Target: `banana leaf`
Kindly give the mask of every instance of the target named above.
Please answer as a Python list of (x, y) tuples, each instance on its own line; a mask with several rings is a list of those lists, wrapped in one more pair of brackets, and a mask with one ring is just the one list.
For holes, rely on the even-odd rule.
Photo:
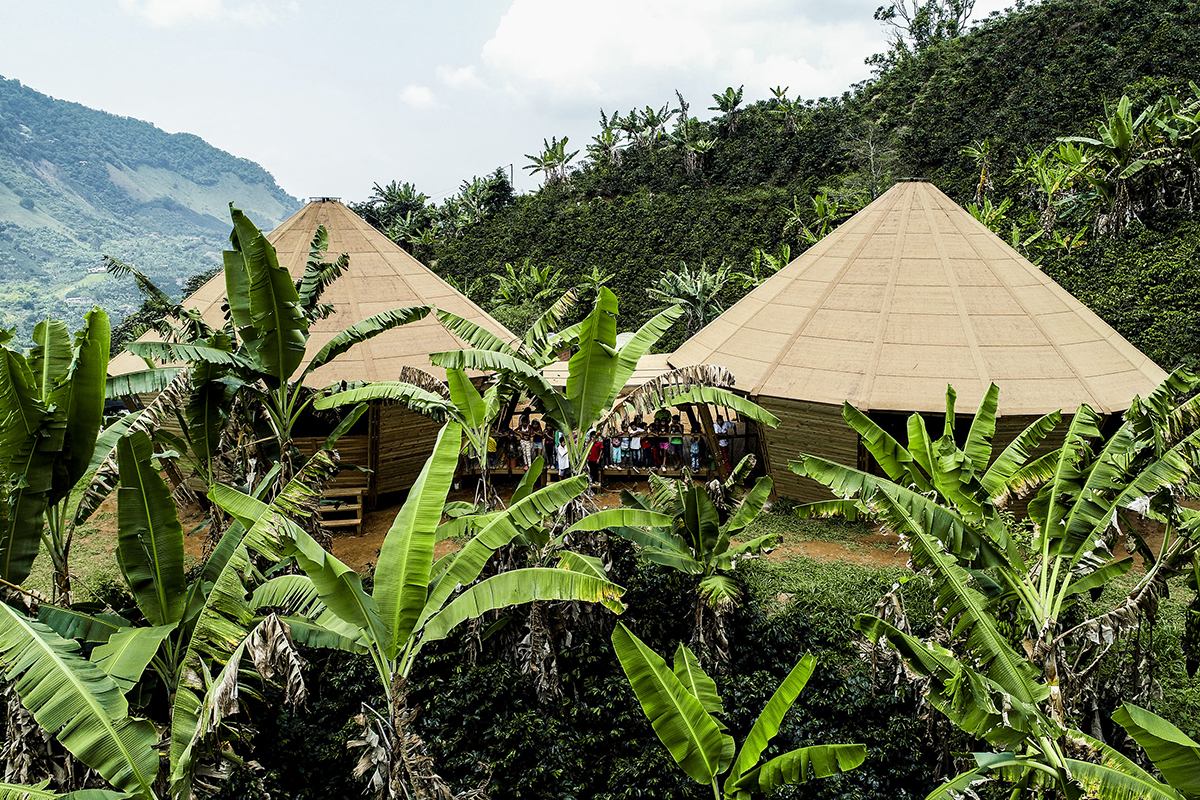
[(158, 772), (157, 733), (149, 721), (129, 718), (127, 701), (116, 683), (98, 667), (80, 656), (78, 643), (60, 637), (46, 625), (23, 616), (6, 605), (0, 603), (0, 662), (8, 671), (6, 677), (13, 682), (23, 704), (43, 729), (56, 737), (69, 751), (119, 789), (139, 792), (148, 797), (153, 797), (152, 785)]
[(300, 379), (325, 365), (355, 345), (396, 327), (422, 319), (431, 312), (432, 306), (413, 306), (398, 308), (376, 314), (353, 325), (333, 336), (313, 357)]
[(1136, 741), (1173, 789), (1190, 799), (1200, 797), (1200, 745), (1166, 720), (1144, 709), (1129, 703), (1125, 704), (1113, 714), (1113, 719)]
[(555, 600), (599, 603), (618, 615), (627, 608), (620, 599), (625, 589), (608, 581), (575, 571), (550, 568), (524, 568), (501, 573), (475, 584), (460, 594), (424, 624), (416, 651), (429, 642), (445, 638), (453, 629), (466, 620), (478, 618), (486, 612), (524, 603)]
[(569, 359), (565, 395), (575, 412), (575, 427), (583, 432), (611, 406), (612, 400), (623, 385), (613, 388), (618, 369), (618, 354), (616, 348), (616, 317), (618, 306), (616, 295), (604, 286), (598, 290), (595, 306), (583, 321), (580, 333), (578, 350)]
[(181, 620), (185, 601), (184, 536), (169, 489), (152, 463), (153, 447), (145, 434), (139, 431), (121, 439), (117, 445), (121, 482), (119, 490), (117, 562), (141, 610), (153, 626), (172, 625)]
[(175, 624), (155, 627), (136, 627), (123, 628), (112, 635), (107, 642), (95, 648), (90, 657), (91, 662), (101, 668), (118, 686), (123, 693), (127, 693), (139, 683), (147, 667), (157, 652), (161, 644), (176, 628)]
[[(692, 651), (680, 643), (674, 653), (673, 671), (685, 689), (700, 702), (705, 711), (711, 715), (724, 713), (722, 701), (718, 693), (715, 681), (702, 670), (696, 657)], [(714, 718), (715, 722), (724, 730), (722, 723)]]
[(406, 644), (427, 601), (436, 531), (441, 521), (443, 507), (453, 481), (462, 440), (462, 426), (449, 422), (439, 433), (432, 453), (425, 463), (383, 542), (375, 572), (374, 597), (378, 605), (379, 614), (391, 638), (383, 643), (386, 657), (393, 659)]
[(643, 709), (656, 733), (675, 761), (688, 776), (702, 785), (712, 784), (716, 776), (725, 770), (732, 760), (732, 739), (721, 732), (720, 728), (698, 699), (693, 696), (661, 657), (656, 654), (619, 622), (611, 635), (614, 651)]
[(250, 321), (258, 338), (252, 344), (252, 351), (259, 368), (275, 386), (285, 384), (299, 366), (305, 355), (309, 324), (300, 306), (297, 290), (287, 270), (279, 265), (274, 247), (244, 213), (231, 204), (230, 211), (235, 233), (231, 238), (234, 253), (243, 262), (248, 282), (248, 293)]
[(76, 334), (74, 345), (75, 354), (69, 378), (69, 398), (67, 402), (65, 460), (65, 476), (60, 496), (66, 497), (78, 481), (85, 475), (94, 452), (98, 435), (103, 425), (106, 375), (108, 367), (111, 330), (107, 314), (96, 306), (87, 314), (85, 328)]

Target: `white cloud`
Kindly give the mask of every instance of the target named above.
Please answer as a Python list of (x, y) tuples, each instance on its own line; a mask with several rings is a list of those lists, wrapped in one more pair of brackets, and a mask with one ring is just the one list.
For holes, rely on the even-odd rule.
[(294, 2), (236, 2), (227, 6), (224, 0), (118, 0), (119, 6), (127, 12), (142, 17), (155, 26), (164, 27), (194, 21), (207, 21), (230, 20), (252, 24), (263, 24), (276, 21), (280, 10), (295, 11), (298, 5)]
[(402, 89), (399, 94), (400, 99), (405, 103), (415, 108), (433, 108), (438, 106), (437, 100), (433, 92), (429, 87), (413, 84), (409, 84)]
[[(862, 60), (881, 47), (883, 35), (872, 16), (874, 0), (834, 3), (821, 0), (610, 0), (602, 6), (577, 0), (514, 0), (491, 38), (482, 48), (481, 59), (511, 91), (536, 103), (592, 105), (597, 103), (649, 102), (674, 86), (713, 91), (746, 83), (746, 97), (766, 97), (770, 86), (785, 85), (807, 97), (837, 94), (869, 73)], [(710, 104), (697, 99), (693, 107), (698, 111)]]
[(439, 66), (436, 71), (439, 79), (446, 85), (452, 88), (484, 88), (484, 83), (477, 75), (475, 66), (470, 65), (457, 68), (453, 68), (446, 66)]

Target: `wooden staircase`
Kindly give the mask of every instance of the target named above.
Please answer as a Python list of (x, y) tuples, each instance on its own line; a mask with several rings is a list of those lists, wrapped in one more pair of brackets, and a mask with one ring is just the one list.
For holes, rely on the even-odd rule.
[(354, 536), (361, 535), (364, 516), (364, 499), (367, 489), (366, 485), (358, 487), (329, 487), (323, 491), (324, 499), (317, 511), (323, 527), (334, 532), (349, 529)]

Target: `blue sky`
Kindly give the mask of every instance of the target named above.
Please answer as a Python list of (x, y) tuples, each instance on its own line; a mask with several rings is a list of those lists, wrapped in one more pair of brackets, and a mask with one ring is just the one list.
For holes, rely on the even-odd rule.
[[(769, 97), (769, 86), (784, 85), (807, 98), (837, 94), (870, 75), (863, 58), (885, 48), (886, 33), (871, 15), (881, 0), (610, 0), (587, 3), (570, 0), (453, 0), (438, 2), (359, 0), (0, 0), (6, 42), (0, 50), (0, 74), (53, 96), (152, 122), (165, 130), (193, 132), (216, 146), (260, 163), (292, 194), (364, 199), (375, 182), (411, 181), (435, 199), (454, 192), (462, 179), (514, 164), (520, 190), (536, 186), (521, 168), (546, 136), (570, 136), (572, 148), (582, 148), (598, 128), (598, 113), (672, 101), (677, 87), (702, 117), (713, 93), (745, 83), (747, 100)], [(977, 0), (975, 18), (1010, 4), (1002, 0)]]

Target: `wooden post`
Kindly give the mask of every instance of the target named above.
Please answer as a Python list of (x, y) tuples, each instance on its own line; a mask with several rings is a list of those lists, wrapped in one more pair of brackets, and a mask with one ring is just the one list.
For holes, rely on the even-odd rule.
[(724, 480), (728, 477), (728, 473), (723, 454), (717, 444), (711, 412), (707, 404), (700, 404), (700, 417), (706, 440), (717, 467), (719, 477)]
[(369, 471), (367, 476), (368, 482), (366, 507), (371, 510), (376, 509), (378, 494), (378, 476), (381, 418), (380, 403), (376, 401), (370, 403), (367, 415), (368, 421), (367, 467)]

